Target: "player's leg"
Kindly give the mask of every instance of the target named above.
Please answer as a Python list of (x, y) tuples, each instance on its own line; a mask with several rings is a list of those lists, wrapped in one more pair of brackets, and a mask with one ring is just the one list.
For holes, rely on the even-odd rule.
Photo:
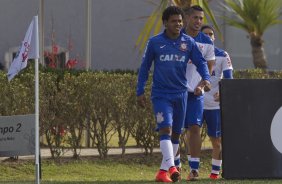
[[(179, 168), (181, 164), (180, 161), (180, 156), (179, 152), (180, 154), (179, 147), (179, 141), (180, 133), (173, 131), (172, 132), (171, 140), (172, 144), (173, 152), (174, 159), (173, 160), (175, 167), (175, 168), (177, 172), (176, 172), (173, 170), (170, 171), (170, 172), (171, 176), (170, 176), (173, 182), (174, 181), (175, 182), (180, 180), (181, 179), (180, 174), (180, 170)], [(175, 173), (171, 173), (172, 171)]]
[(209, 135), (212, 145), (213, 148), (212, 153), (212, 167), (210, 177), (212, 179), (217, 179), (219, 178), (220, 170), (222, 163), (222, 154), (221, 133), (221, 129), (220, 110), (218, 109), (214, 109), (216, 110), (206, 110), (204, 111), (204, 115), (206, 120), (208, 132), (208, 137)]
[[(174, 162), (176, 167), (180, 174), (181, 168), (180, 154), (179, 143), (179, 139), (184, 125), (184, 121), (186, 113), (187, 96), (187, 92), (185, 92), (185, 93), (177, 95), (175, 99), (174, 100), (174, 108), (173, 119), (172, 132), (172, 136), (171, 141), (172, 139), (174, 158)], [(179, 179), (181, 179), (180, 176)]]
[(218, 179), (220, 175), (219, 176), (222, 163), (221, 146), (221, 137), (210, 137), (211, 142), (213, 147), (212, 156), (212, 168), (210, 176), (211, 179)]
[(181, 167), (180, 154), (180, 150), (179, 146), (180, 140), (179, 142), (180, 134), (176, 133), (173, 130), (172, 133), (171, 139), (173, 147), (174, 163), (177, 168), (178, 168), (179, 172), (180, 170), (179, 168)]
[(185, 152), (187, 157), (188, 163), (189, 168), (190, 166), (190, 164), (191, 156), (189, 144), (191, 143), (189, 143), (190, 139), (190, 135), (189, 130), (188, 128), (185, 128), (184, 133), (184, 138)]
[(189, 138), (188, 142), (189, 146), (189, 150), (188, 150), (191, 156), (189, 160), (189, 164), (191, 171), (187, 179), (188, 180), (194, 180), (198, 178), (199, 166), (200, 162), (201, 142), (202, 144), (201, 138), (200, 129), (202, 125), (203, 109), (203, 96), (196, 96), (192, 93), (189, 93), (187, 107), (185, 123), (185, 128), (189, 128)]
[(166, 98), (154, 97), (152, 99), (154, 112), (157, 124), (157, 127), (159, 131), (160, 143), (160, 149), (163, 157), (161, 165), (159, 170), (156, 176), (156, 181), (161, 182), (172, 182), (172, 181), (169, 175), (169, 172), (173, 172), (174, 167), (176, 171), (176, 169), (174, 165), (174, 160), (173, 149), (171, 139), (172, 116), (173, 114), (173, 106), (170, 101), (170, 100)]
[(188, 93), (187, 104), (186, 109), (186, 113), (184, 123), (184, 135), (183, 139), (184, 137), (185, 152), (187, 156), (188, 164), (189, 168), (190, 166), (190, 161), (191, 157), (189, 143), (190, 139), (190, 135), (188, 127), (189, 126), (188, 121), (188, 113), (190, 110), (188, 109), (192, 107), (190, 107), (191, 105), (192, 104), (188, 104), (189, 96), (191, 96), (191, 93)]
[[(189, 163), (191, 171), (188, 177), (188, 180), (193, 180), (197, 179), (199, 171), (200, 159), (201, 144), (200, 127), (197, 125), (192, 125), (189, 129), (190, 136), (188, 137), (190, 138), (189, 142), (190, 154)], [(189, 155), (188, 156), (189, 158)]]

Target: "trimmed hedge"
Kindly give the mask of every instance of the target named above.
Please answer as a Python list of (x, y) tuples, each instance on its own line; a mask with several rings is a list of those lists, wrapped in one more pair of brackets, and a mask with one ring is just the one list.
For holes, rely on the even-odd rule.
[[(123, 150), (122, 154), (125, 153), (126, 146), (129, 136), (133, 137), (136, 141), (138, 146), (144, 148), (146, 154), (152, 153), (154, 147), (158, 146), (157, 135), (154, 130), (155, 126), (151, 105), (146, 109), (139, 108), (136, 103), (136, 98), (135, 93), (137, 77), (136, 73), (131, 71), (125, 72), (120, 71), (114, 72), (105, 72), (67, 71), (45, 69), (40, 68), (40, 135), (49, 148), (53, 158), (59, 157), (67, 150), (71, 149), (75, 158), (79, 157), (79, 152), (85, 141), (85, 135), (88, 139), (86, 146), (97, 148), (101, 158), (106, 158), (109, 148), (108, 144), (113, 135), (117, 135), (119, 147)], [(0, 113), (2, 116), (34, 113), (34, 72), (33, 67), (28, 67), (24, 72), (18, 75), (10, 82), (7, 81), (6, 73), (0, 71), (0, 94), (2, 98), (0, 105)], [(282, 72), (267, 72), (259, 70), (234, 71), (234, 78), (282, 78)], [(150, 91), (151, 77), (146, 92), (147, 100), (150, 101)]]
[[(46, 70), (40, 69), (40, 87), (39, 91), (40, 103), (40, 134), (44, 139), (43, 143), (47, 143), (53, 158), (59, 157), (67, 150), (72, 149), (74, 157), (78, 157), (80, 148), (85, 141), (84, 137), (87, 136), (89, 141), (87, 146), (97, 148), (101, 158), (107, 157), (109, 147), (108, 144), (114, 134), (118, 136), (118, 144), (122, 149), (124, 155), (127, 142), (130, 136), (134, 138), (140, 147), (144, 148), (146, 154), (152, 153), (153, 149), (158, 144), (154, 142), (157, 136), (154, 130), (154, 119), (152, 114), (151, 106), (147, 109), (139, 109), (136, 103), (136, 97), (135, 93), (136, 85), (136, 73), (132, 72), (117, 72), (97, 72), (75, 71)], [(34, 74), (33, 67), (29, 67), (22, 73), (17, 76), (9, 83), (4, 72), (0, 72), (0, 79), (2, 102), (0, 105), (0, 113), (2, 116), (34, 113)], [(148, 101), (150, 90), (147, 90)]]

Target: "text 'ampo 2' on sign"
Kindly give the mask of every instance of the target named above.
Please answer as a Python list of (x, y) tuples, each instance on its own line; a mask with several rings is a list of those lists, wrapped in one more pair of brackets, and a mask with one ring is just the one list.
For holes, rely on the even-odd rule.
[(0, 156), (5, 157), (15, 156), (34, 155), (35, 149), (35, 116), (34, 114), (31, 114), (27, 115), (5, 116), (0, 116)]

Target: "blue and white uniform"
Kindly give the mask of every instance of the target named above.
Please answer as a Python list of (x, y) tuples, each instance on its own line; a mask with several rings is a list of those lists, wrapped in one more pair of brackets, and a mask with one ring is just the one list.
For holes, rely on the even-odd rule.
[[(186, 77), (188, 81), (188, 98), (186, 114), (185, 123), (185, 128), (189, 128), (191, 126), (196, 124), (200, 126), (202, 126), (203, 113), (204, 102), (203, 95), (198, 96), (194, 95), (194, 91), (202, 79), (202, 78), (197, 71), (193, 59), (188, 62), (186, 70)], [(208, 61), (215, 60), (214, 45), (212, 41), (208, 36), (201, 32), (199, 32), (197, 36), (194, 39), (205, 60)]]
[(187, 92), (187, 85), (186, 70), (189, 59), (193, 60), (197, 70), (206, 81), (210, 78), (206, 61), (203, 57), (194, 40), (190, 37), (182, 33), (180, 35), (177, 39), (170, 39), (164, 32), (149, 39), (143, 58), (143, 60), (138, 75), (137, 96), (144, 94), (144, 89), (149, 75), (149, 71), (154, 60), (153, 81), (151, 95), (155, 116), (157, 122), (158, 128), (171, 127), (174, 132), (180, 134), (183, 126), (186, 108)]
[[(192, 38), (195, 40), (195, 41), (203, 56), (206, 61), (215, 60), (214, 45), (212, 41), (208, 36), (201, 32), (199, 32), (197, 36)], [(188, 63), (186, 71), (186, 75), (188, 82), (188, 91), (194, 93), (194, 91), (197, 86), (201, 80), (202, 79), (199, 73), (197, 72), (196, 67), (193, 60), (190, 60)]]
[(215, 101), (215, 94), (219, 92), (219, 82), (223, 77), (226, 78), (232, 78), (232, 71), (233, 69), (230, 57), (229, 57), (228, 53), (221, 49), (217, 48), (215, 48), (215, 53), (216, 57), (215, 64), (213, 68), (213, 71), (210, 79), (212, 88), (209, 92), (204, 93), (204, 118), (206, 121), (208, 129), (208, 135), (213, 137), (217, 137), (221, 136), (221, 128), (220, 107), (219, 102)]

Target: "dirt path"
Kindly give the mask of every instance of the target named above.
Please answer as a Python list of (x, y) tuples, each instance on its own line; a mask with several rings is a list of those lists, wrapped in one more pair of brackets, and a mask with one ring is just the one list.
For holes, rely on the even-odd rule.
[[(90, 149), (84, 148), (83, 150), (82, 148), (79, 154), (82, 156), (95, 156), (99, 155), (99, 154), (97, 149)], [(125, 154), (142, 153), (144, 153), (144, 149), (140, 148), (127, 148)], [(47, 148), (43, 148), (40, 150), (41, 156), (41, 158), (51, 158), (50, 150)], [(121, 154), (121, 149), (117, 148), (111, 148), (113, 149), (109, 149), (108, 154), (111, 155), (117, 155)], [(72, 151), (70, 150), (64, 153), (63, 157), (72, 157), (73, 155)], [(34, 159), (34, 156), (32, 155), (28, 155), (30, 156), (19, 156), (20, 159)], [(160, 149), (155, 147), (154, 152), (160, 152)], [(10, 157), (0, 157), (0, 160), (4, 160)]]

